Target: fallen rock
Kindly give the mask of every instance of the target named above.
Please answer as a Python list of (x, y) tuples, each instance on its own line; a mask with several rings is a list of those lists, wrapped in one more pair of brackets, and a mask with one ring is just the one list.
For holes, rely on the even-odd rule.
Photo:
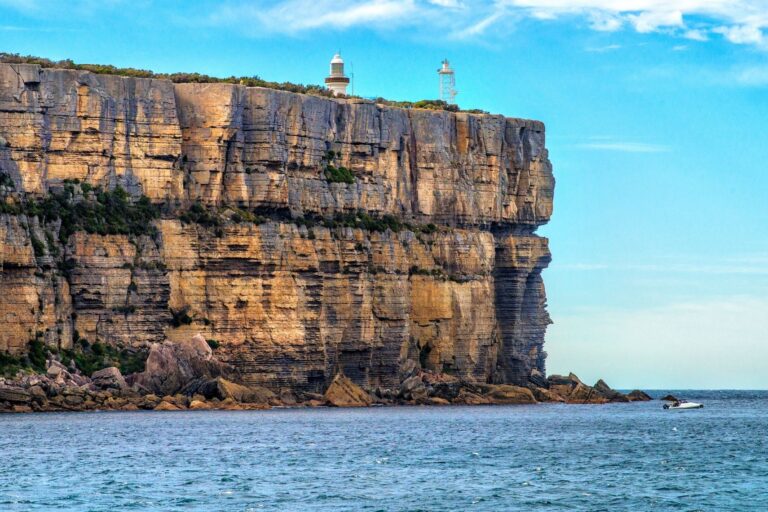
[(627, 398), (631, 401), (651, 401), (652, 397), (646, 393), (640, 390), (634, 390), (627, 394)]
[(370, 395), (344, 375), (339, 372), (334, 378), (324, 395), (325, 400), (331, 405), (338, 407), (361, 407), (371, 405), (372, 401)]
[(420, 375), (414, 375), (401, 382), (400, 389), (398, 394), (400, 398), (407, 400), (421, 400), (426, 399), (428, 395), (426, 387)]
[(181, 410), (179, 407), (170, 402), (166, 401), (162, 401), (153, 409), (156, 411), (177, 411)]
[(558, 402), (562, 403), (566, 401), (563, 397), (559, 395), (548, 389), (543, 388), (535, 386), (532, 386), (530, 389), (533, 394), (535, 398), (538, 402)]
[(226, 374), (232, 371), (231, 367), (214, 359), (212, 355), (212, 350), (202, 335), (198, 334), (185, 342), (176, 343), (167, 341), (161, 344), (153, 344), (150, 350), (144, 372), (136, 375), (135, 384), (151, 392), (165, 395), (177, 393), (193, 382), (209, 380)]
[(193, 399), (190, 404), (189, 407), (190, 410), (208, 410), (212, 409), (212, 405), (203, 400), (197, 400)]
[(570, 394), (567, 395), (566, 400), (568, 403), (591, 404), (598, 404), (607, 403), (609, 400), (591, 387), (579, 382), (573, 389)]
[(266, 404), (277, 396), (268, 389), (259, 387), (250, 387), (235, 383), (220, 377), (213, 382), (216, 391), (207, 398), (215, 397), (224, 400), (230, 398), (238, 402), (245, 403), (261, 403)]
[(487, 388), (485, 395), (491, 403), (500, 404), (531, 404), (536, 403), (536, 399), (530, 389), (512, 385), (494, 385)]
[(126, 382), (118, 368), (114, 367), (108, 367), (93, 373), (91, 377), (91, 381), (97, 388), (104, 389), (123, 389), (127, 388)]
[(31, 397), (29, 392), (23, 388), (15, 386), (4, 385), (0, 385), (0, 401), (5, 401), (19, 403), (26, 403), (30, 401)]
[(609, 386), (600, 378), (594, 386), (593, 385), (594, 390), (607, 399), (611, 402), (628, 402), (629, 400), (627, 396), (613, 389)]
[(485, 405), (491, 403), (490, 399), (477, 393), (471, 391), (466, 388), (462, 388), (459, 392), (453, 403), (457, 404), (474, 405)]

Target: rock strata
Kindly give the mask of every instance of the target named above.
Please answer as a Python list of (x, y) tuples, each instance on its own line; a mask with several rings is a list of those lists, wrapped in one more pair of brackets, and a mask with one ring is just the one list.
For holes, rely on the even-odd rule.
[[(52, 351), (76, 351), (83, 340), (106, 347), (122, 357), (151, 352), (146, 373), (135, 382), (160, 395), (176, 393), (187, 369), (184, 357), (165, 343), (184, 342), (198, 331), (216, 347), (218, 362), (232, 366), (241, 384), (300, 395), (325, 392), (339, 370), (358, 386), (400, 393), (400, 369), (411, 363), (428, 372), (452, 374), (463, 381), (526, 386), (545, 374), (544, 334), (549, 321), (541, 272), (551, 260), (546, 240), (534, 233), (551, 215), (554, 183), (541, 122), (499, 116), (390, 107), (359, 99), (333, 99), (230, 84), (174, 84), (164, 80), (121, 77), (19, 64), (0, 64), (0, 237), (0, 318), (0, 352), (23, 358), (36, 336)], [(135, 233), (121, 226), (83, 225), (70, 233), (64, 222), (18, 206), (68, 190), (74, 202), (93, 201), (119, 186), (137, 205), (142, 194), (161, 214)], [(351, 172), (352, 184), (327, 178), (329, 167)], [(163, 382), (152, 375), (160, 363), (178, 366)], [(417, 400), (426, 398), (415, 381), (402, 391)], [(207, 377), (222, 376), (220, 369), (208, 368)]]

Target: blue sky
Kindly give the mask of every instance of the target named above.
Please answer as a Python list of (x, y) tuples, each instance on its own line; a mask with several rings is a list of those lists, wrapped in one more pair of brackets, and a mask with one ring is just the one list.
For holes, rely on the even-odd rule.
[(557, 181), (554, 218), (540, 233), (550, 238), (554, 261), (545, 274), (553, 322), (547, 344), (549, 372), (573, 371), (589, 382), (602, 377), (615, 387), (768, 388), (768, 25), (768, 0), (505, 0), (482, 2), (471, 0), (378, 0), (192, 1), (0, 0), (0, 50), (163, 71), (196, 71), (216, 75), (258, 75), (269, 80), (320, 83), (327, 70), (329, 57), (338, 49), (354, 67), (356, 94), (410, 100), (437, 97), (437, 66), (447, 56), (456, 68), (459, 105), (544, 121)]

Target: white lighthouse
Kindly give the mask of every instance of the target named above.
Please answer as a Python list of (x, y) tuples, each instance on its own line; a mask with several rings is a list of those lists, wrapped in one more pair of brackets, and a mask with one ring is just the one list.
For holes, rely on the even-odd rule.
[(344, 73), (344, 62), (339, 53), (336, 53), (330, 63), (330, 75), (325, 78), (326, 87), (332, 91), (336, 95), (343, 94), (341, 95), (346, 95), (347, 88), (349, 84), (350, 80)]

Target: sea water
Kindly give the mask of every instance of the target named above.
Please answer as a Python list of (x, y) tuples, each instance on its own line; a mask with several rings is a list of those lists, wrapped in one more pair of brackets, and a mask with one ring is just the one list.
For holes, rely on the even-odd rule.
[(236, 511), (278, 510), (299, 511), (547, 511), (551, 510), (632, 511), (668, 510), (705, 511), (768, 510), (768, 392), (688, 392), (679, 394), (705, 404), (704, 410), (664, 411), (659, 401), (627, 404), (585, 405), (398, 407), (359, 409), (306, 409), (230, 412), (202, 411), (173, 412), (21, 414), (0, 416), (0, 511), (82, 511), (165, 510)]

